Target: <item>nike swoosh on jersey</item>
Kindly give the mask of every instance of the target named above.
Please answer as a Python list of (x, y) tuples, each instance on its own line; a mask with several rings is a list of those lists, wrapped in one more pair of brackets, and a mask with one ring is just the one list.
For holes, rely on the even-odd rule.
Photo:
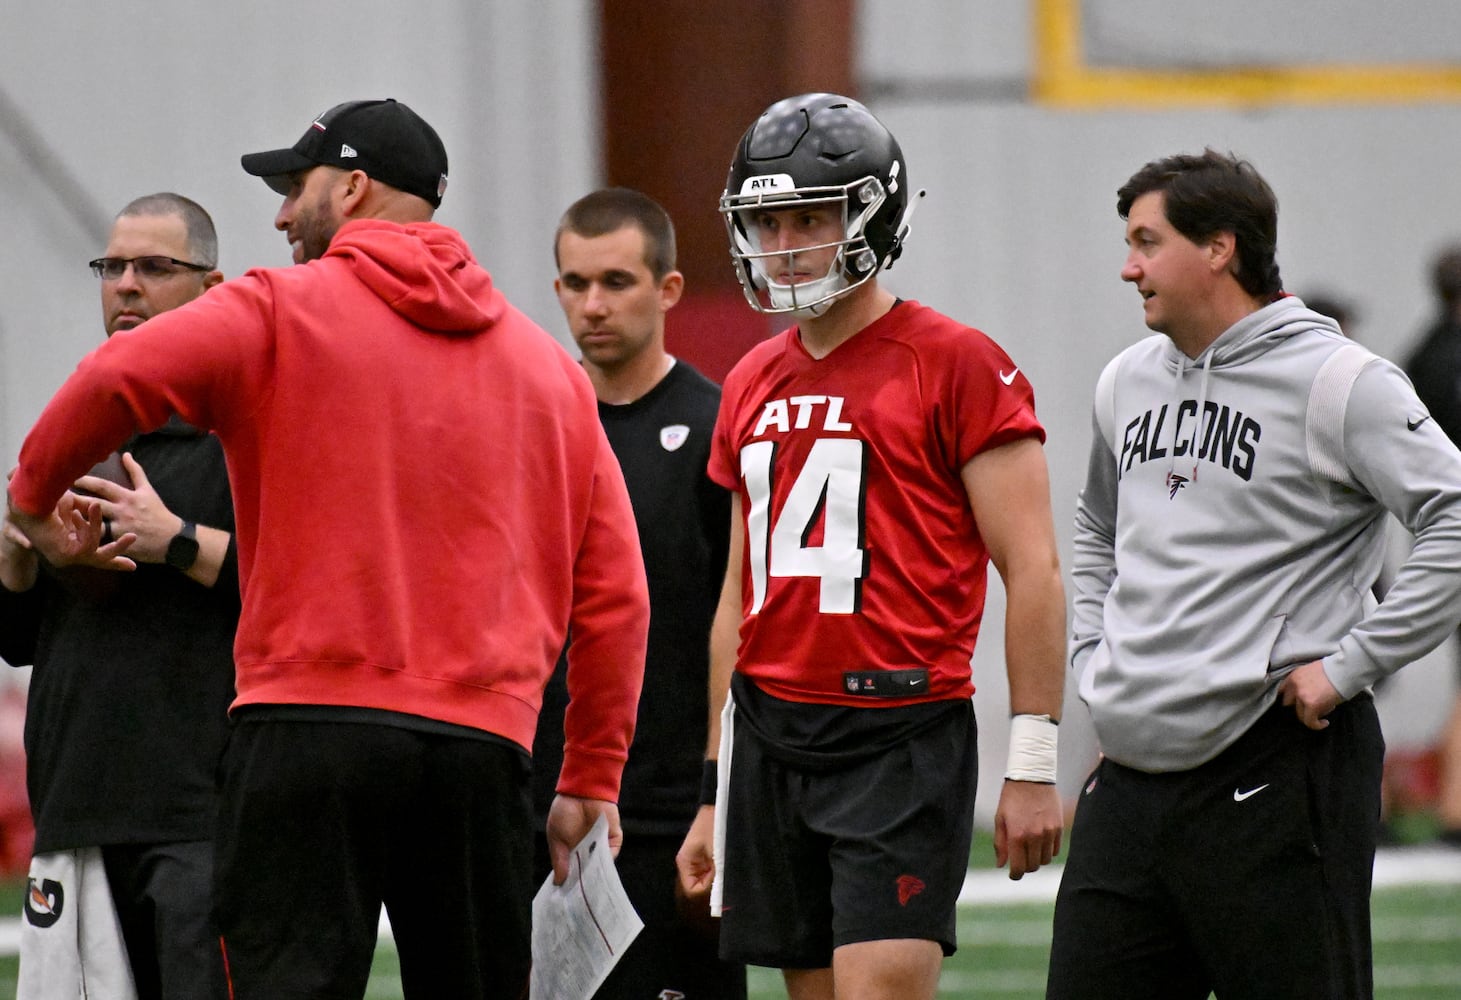
[(1407, 429), (1410, 431), (1414, 431), (1429, 419), (1431, 415), (1427, 414), (1416, 419), (1407, 419)]
[(1236, 802), (1242, 802), (1264, 790), (1269, 787), (1269, 783), (1264, 784), (1245, 791), (1235, 788), (1232, 799)]
[(998, 373), (1000, 379), (1006, 386), (1011, 385), (1015, 377), (1020, 370), (1016, 367), (1007, 374), (1002, 369)]

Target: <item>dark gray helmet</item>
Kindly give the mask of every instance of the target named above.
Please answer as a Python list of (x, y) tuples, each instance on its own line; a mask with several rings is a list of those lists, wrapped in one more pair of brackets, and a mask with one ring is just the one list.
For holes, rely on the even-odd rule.
[[(736, 150), (719, 207), (727, 223), (733, 260), (746, 297), (757, 310), (769, 313), (797, 312), (815, 314), (898, 259), (908, 230), (909, 192), (901, 148), (889, 130), (859, 102), (836, 94), (814, 93), (784, 99), (770, 106), (746, 132)], [(835, 261), (825, 278), (793, 284), (776, 284), (767, 273), (767, 258), (787, 259), (788, 251), (763, 251), (756, 223), (757, 214), (796, 206), (840, 205), (844, 232)], [(770, 305), (761, 302), (760, 290), (769, 291)]]

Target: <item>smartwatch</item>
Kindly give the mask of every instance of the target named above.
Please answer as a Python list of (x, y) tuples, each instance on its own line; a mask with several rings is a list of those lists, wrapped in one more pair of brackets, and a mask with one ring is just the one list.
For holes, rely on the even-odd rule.
[(184, 518), (179, 532), (169, 541), (164, 560), (166, 565), (185, 572), (193, 566), (199, 556), (199, 544), (196, 537), (196, 524)]

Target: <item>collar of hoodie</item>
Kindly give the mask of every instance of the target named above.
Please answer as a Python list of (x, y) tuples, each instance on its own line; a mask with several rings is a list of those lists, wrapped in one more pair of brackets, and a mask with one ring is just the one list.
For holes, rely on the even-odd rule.
[[(1283, 293), (1274, 301), (1239, 320), (1221, 335), (1196, 359), (1190, 358), (1169, 341), (1170, 361), (1174, 369), (1174, 404), (1180, 408), (1187, 374), (1195, 369), (1200, 369), (1196, 417), (1188, 455), (1192, 462), (1191, 475), (1184, 481), (1194, 486), (1198, 478), (1199, 456), (1203, 439), (1205, 411), (1213, 365), (1226, 369), (1242, 365), (1266, 353), (1285, 340), (1302, 332), (1311, 331), (1342, 339), (1344, 335), (1333, 320), (1307, 308), (1298, 297)], [(1179, 476), (1176, 453), (1179, 442), (1174, 440), (1167, 481), (1169, 488), (1173, 488), (1174, 477)]]

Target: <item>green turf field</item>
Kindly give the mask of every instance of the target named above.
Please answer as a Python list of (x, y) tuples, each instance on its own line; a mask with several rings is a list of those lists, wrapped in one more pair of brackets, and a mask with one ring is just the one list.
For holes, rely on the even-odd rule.
[[(1375, 893), (1373, 908), (1377, 1000), (1461, 1000), (1461, 885), (1386, 889)], [(998, 1000), (1039, 1000), (1043, 995), (1053, 904), (1011, 906), (965, 907), (959, 914), (960, 951), (944, 963), (940, 997)], [(379, 953), (368, 996), (372, 1000), (394, 1000), (401, 997), (393, 954), (386, 950)], [(753, 968), (750, 978), (750, 1000), (782, 1000), (786, 995), (778, 972)]]
[[(1461, 1000), (1461, 884), (1409, 886), (1376, 890), (1372, 906), (1377, 1000)], [(962, 907), (959, 914), (959, 952), (944, 964), (940, 997), (1000, 1000), (1038, 1000), (1043, 994), (1053, 903)], [(402, 997), (394, 949), (386, 941), (378, 953), (367, 995), (368, 1000), (398, 1000)], [(778, 972), (753, 968), (750, 978), (750, 1000), (780, 1000), (786, 996)], [(0, 956), (0, 1000), (14, 1000), (17, 969), (15, 956)]]
[[(1461, 1000), (1461, 885), (1382, 890), (1376, 893), (1373, 903), (1377, 1000)], [(987, 998), (991, 1000), (1039, 1000), (1043, 995), (1053, 904), (961, 908), (959, 919), (960, 950), (944, 964), (939, 996), (951, 998)], [(764, 970), (753, 971), (751, 997), (756, 1000), (786, 997), (778, 974)]]
[[(1376, 891), (1372, 906), (1377, 1000), (1461, 1000), (1461, 885), (1439, 885), (1387, 889)], [(1029, 905), (961, 907), (958, 928), (960, 950), (944, 963), (940, 997), (998, 1000), (1038, 1000), (1043, 997), (1053, 903)], [(368, 997), (372, 1000), (394, 1000), (401, 997), (393, 954), (386, 949), (379, 954)], [(786, 996), (778, 971), (753, 968), (750, 977), (749, 1000), (782, 1000)]]
[[(1376, 891), (1373, 904), (1376, 1000), (1461, 1000), (1461, 885), (1407, 887)], [(1053, 903), (1032, 905), (964, 907), (960, 911), (958, 932), (961, 946), (956, 955), (944, 962), (940, 997), (998, 1000), (1038, 1000), (1043, 997)], [(379, 953), (368, 996), (372, 1000), (396, 1000), (401, 997), (393, 953), (386, 949)], [(778, 971), (753, 968), (750, 977), (750, 1000), (781, 1000), (786, 996)]]

